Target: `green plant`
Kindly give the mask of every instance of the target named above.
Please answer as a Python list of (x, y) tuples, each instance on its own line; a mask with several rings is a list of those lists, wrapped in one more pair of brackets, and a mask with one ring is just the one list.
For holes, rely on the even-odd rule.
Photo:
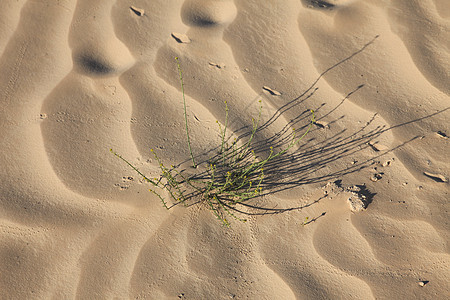
[(197, 165), (191, 148), (187, 117), (183, 78), (178, 58), (175, 58), (177, 62), (183, 98), (185, 125), (188, 146), (193, 166), (196, 171), (194, 174), (183, 174), (185, 170), (181, 170), (173, 165), (169, 168), (163, 163), (153, 149), (150, 149), (159, 165), (160, 173), (159, 178), (150, 178), (142, 173), (131, 163), (111, 149), (111, 152), (126, 163), (154, 187), (150, 191), (157, 195), (165, 207), (170, 209), (160, 191), (165, 190), (174, 202), (186, 205), (199, 202), (204, 203), (225, 226), (230, 226), (227, 216), (245, 223), (246, 219), (238, 216), (246, 213), (236, 208), (240, 204), (244, 205), (246, 201), (261, 195), (264, 176), (264, 167), (267, 163), (280, 157), (302, 140), (310, 130), (315, 120), (314, 113), (311, 109), (312, 117), (307, 130), (298, 138), (294, 129), (291, 135), (290, 141), (283, 149), (276, 151), (270, 146), (267, 156), (261, 159), (257, 156), (252, 148), (255, 135), (261, 118), (262, 105), (261, 103), (257, 119), (252, 119), (252, 129), (248, 139), (243, 145), (238, 145), (238, 140), (234, 139), (231, 145), (227, 142), (228, 114), (229, 110), (227, 102), (225, 102), (225, 123), (223, 129), (218, 121), (221, 139), (219, 154)]

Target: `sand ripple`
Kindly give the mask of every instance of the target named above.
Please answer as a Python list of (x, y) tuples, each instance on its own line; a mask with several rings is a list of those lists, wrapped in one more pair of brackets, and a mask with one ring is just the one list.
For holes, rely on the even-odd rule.
[[(434, 180), (423, 174), (449, 175), (448, 146), (449, 55), (444, 43), (449, 33), (448, 15), (443, 0), (385, 4), (372, 1), (287, 1), (282, 5), (269, 1), (188, 0), (136, 1), (132, 5), (146, 12), (139, 15), (125, 2), (3, 0), (0, 15), (0, 106), (0, 165), (0, 290), (2, 299), (231, 299), (443, 299), (449, 279), (448, 182)], [(239, 137), (256, 115), (262, 98), (262, 120), (267, 126), (254, 139), (263, 144), (276, 141), (290, 128), (303, 129), (308, 123), (307, 111), (315, 109), (318, 123), (290, 159), (268, 167), (268, 182), (284, 182), (257, 203), (276, 208), (294, 208), (288, 213), (250, 217), (247, 223), (234, 222), (229, 229), (223, 227), (203, 205), (165, 210), (141, 179), (108, 151), (113, 148), (153, 177), (159, 168), (148, 150), (153, 147), (167, 164), (189, 159), (185, 138), (183, 112), (175, 56), (179, 57), (183, 68), (193, 151), (199, 153), (212, 149), (219, 140), (216, 120), (225, 123), (224, 100), (230, 108), (229, 133)], [(365, 191), (369, 204), (366, 210), (352, 213), (348, 201), (350, 187)], [(191, 43), (179, 43), (170, 36), (173, 31), (187, 36)], [(376, 151), (372, 145), (384, 145), (383, 151)], [(258, 155), (267, 155), (263, 146)]]

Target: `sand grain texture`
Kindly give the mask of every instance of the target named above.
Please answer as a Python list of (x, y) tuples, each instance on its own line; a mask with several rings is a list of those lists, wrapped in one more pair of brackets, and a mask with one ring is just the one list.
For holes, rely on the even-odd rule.
[[(0, 299), (448, 299), (450, 295), (449, 215), (450, 53), (450, 7), (445, 0), (376, 1), (372, 0), (287, 1), (197, 0), (174, 1), (1, 0), (0, 9)], [(228, 134), (237, 137), (248, 131), (261, 106), (262, 130), (255, 135), (257, 156), (265, 157), (268, 145), (282, 143), (282, 133), (295, 127), (301, 133), (307, 128), (312, 108), (317, 120), (310, 133), (283, 159), (267, 167), (268, 194), (249, 203), (270, 208), (292, 208), (284, 213), (248, 216), (248, 223), (232, 222), (230, 229), (223, 226), (203, 204), (166, 210), (142, 178), (108, 151), (111, 147), (151, 177), (158, 176), (158, 165), (150, 151), (152, 147), (167, 165), (189, 162), (184, 123), (182, 96), (175, 57), (179, 57), (184, 79), (192, 148), (202, 158), (221, 143), (216, 122), (225, 123), (225, 100), (229, 106)]]

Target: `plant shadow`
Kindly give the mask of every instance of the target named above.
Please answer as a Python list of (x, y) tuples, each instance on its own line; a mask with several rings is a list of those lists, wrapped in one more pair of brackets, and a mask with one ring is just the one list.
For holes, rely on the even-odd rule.
[[(167, 169), (154, 154), (161, 166), (162, 175), (157, 182), (153, 182), (126, 161), (132, 167), (149, 182), (169, 192), (174, 203), (165, 207), (169, 209), (180, 204), (188, 207), (207, 203), (217, 218), (228, 224), (222, 210), (238, 220), (245, 221), (241, 216), (276, 214), (307, 208), (321, 201), (324, 196), (302, 206), (280, 208), (276, 206), (269, 207), (260, 200), (265, 197), (305, 185), (338, 182), (343, 176), (357, 172), (369, 167), (379, 158), (398, 149), (419, 137), (415, 137), (391, 149), (383, 151), (362, 161), (349, 161), (353, 156), (371, 147), (370, 143), (384, 133), (398, 127), (432, 117), (448, 109), (442, 110), (415, 120), (392, 126), (374, 126), (377, 113), (362, 126), (353, 130), (343, 129), (329, 136), (321, 137), (320, 131), (325, 130), (330, 126), (342, 120), (344, 116), (338, 117), (328, 123), (320, 121), (335, 111), (353, 94), (364, 88), (362, 84), (351, 91), (331, 110), (325, 112), (325, 104), (304, 111), (291, 120), (280, 130), (265, 140), (252, 142), (253, 136), (268, 128), (286, 112), (305, 105), (305, 101), (313, 96), (318, 89), (317, 84), (324, 75), (363, 51), (379, 37), (375, 37), (361, 48), (324, 71), (316, 79), (303, 93), (282, 106), (261, 125), (253, 123), (252, 127), (244, 127), (234, 132), (237, 138), (233, 141), (225, 137), (225, 132), (221, 132), (222, 144), (195, 157), (199, 167), (195, 168), (186, 167), (189, 160)], [(373, 193), (360, 186), (361, 191), (368, 200), (366, 206), (372, 201)], [(237, 147), (238, 144), (249, 144), (248, 148)], [(310, 220), (308, 224), (325, 215), (324, 214)], [(301, 137), (296, 136), (296, 132), (304, 132)], [(241, 155), (236, 156), (235, 151), (243, 151)], [(165, 200), (156, 192), (165, 205)], [(322, 116), (315, 121), (316, 114)], [(258, 184), (252, 186), (252, 181)], [(295, 140), (295, 147), (291, 146)], [(291, 129), (296, 128), (295, 132)]]

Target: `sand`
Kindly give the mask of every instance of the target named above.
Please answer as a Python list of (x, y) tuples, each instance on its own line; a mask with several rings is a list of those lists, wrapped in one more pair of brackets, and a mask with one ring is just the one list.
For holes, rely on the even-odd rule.
[[(450, 295), (449, 215), (450, 55), (450, 6), (446, 0), (364, 0), (290, 1), (194, 0), (174, 1), (2, 0), (0, 6), (0, 299), (448, 299)], [(189, 171), (190, 154), (187, 146), (181, 86), (175, 56), (182, 68), (192, 151), (200, 162), (220, 145), (219, 125), (227, 123), (227, 133), (244, 143), (260, 109), (263, 127), (254, 137), (258, 158), (267, 157), (269, 145), (282, 149), (284, 130), (297, 129), (301, 134), (311, 125), (311, 130), (286, 156), (267, 167), (263, 196), (248, 200), (248, 204), (270, 209), (287, 209), (278, 214), (254, 214), (262, 210), (246, 208), (247, 223), (232, 219), (230, 227), (224, 226), (202, 202), (187, 207), (177, 204), (167, 211), (142, 177), (110, 152), (111, 147), (151, 178), (159, 176), (158, 162), (149, 150), (153, 148), (165, 165), (180, 164)], [(228, 102), (229, 116), (226, 120), (224, 100)], [(315, 111), (316, 124), (311, 124), (311, 110)], [(169, 203), (168, 193), (159, 191)]]

